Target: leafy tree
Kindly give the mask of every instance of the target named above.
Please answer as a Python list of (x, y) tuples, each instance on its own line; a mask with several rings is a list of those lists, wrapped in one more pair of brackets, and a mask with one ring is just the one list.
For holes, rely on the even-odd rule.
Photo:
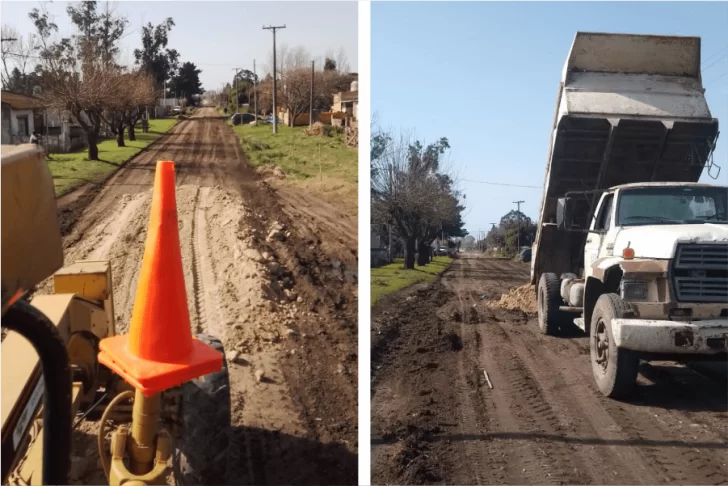
[(196, 67), (194, 63), (186, 62), (180, 67), (178, 74), (172, 78), (170, 85), (173, 90), (174, 91), (183, 95), (188, 105), (194, 105), (195, 96), (205, 93), (199, 78), (199, 75), (202, 71)]
[(26, 74), (22, 73), (18, 67), (15, 67), (11, 72), (9, 78), (4, 83), (4, 89), (14, 92), (33, 96), (35, 87), (40, 85), (41, 82), (40, 77), (36, 72), (31, 72)]
[(324, 70), (327, 71), (336, 71), (337, 67), (336, 62), (335, 60), (329, 57), (325, 58), (324, 66)]
[(141, 65), (144, 70), (152, 76), (158, 89), (162, 88), (165, 81), (173, 76), (177, 70), (178, 65), (179, 53), (174, 49), (168, 49), (168, 35), (175, 23), (171, 17), (155, 27), (150, 23), (142, 27), (142, 49), (135, 49), (134, 53), (136, 64)]

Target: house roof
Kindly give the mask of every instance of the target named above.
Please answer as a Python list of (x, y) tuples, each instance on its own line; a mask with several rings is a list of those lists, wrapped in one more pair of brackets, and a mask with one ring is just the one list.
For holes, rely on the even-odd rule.
[(350, 91), (348, 92), (342, 92), (341, 95), (341, 102), (345, 102), (358, 101), (358, 91)]
[(40, 98), (10, 91), (2, 90), (1, 93), (0, 99), (3, 103), (7, 103), (12, 108), (18, 110), (25, 110), (43, 107), (43, 102)]

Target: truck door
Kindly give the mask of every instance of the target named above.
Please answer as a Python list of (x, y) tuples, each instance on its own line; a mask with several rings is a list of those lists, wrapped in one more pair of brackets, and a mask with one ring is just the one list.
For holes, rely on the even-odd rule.
[(584, 271), (585, 277), (593, 276), (592, 265), (597, 259), (606, 255), (603, 247), (605, 243), (606, 236), (610, 228), (612, 217), (614, 194), (610, 193), (603, 196), (596, 212), (596, 216), (592, 221), (591, 227), (587, 236), (584, 253)]

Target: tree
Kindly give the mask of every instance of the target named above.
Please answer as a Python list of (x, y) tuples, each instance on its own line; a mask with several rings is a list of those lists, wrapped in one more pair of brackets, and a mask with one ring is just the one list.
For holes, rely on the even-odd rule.
[(336, 61), (330, 57), (326, 57), (324, 63), (324, 70), (327, 71), (336, 71), (337, 67)]
[(32, 95), (34, 86), (39, 85), (39, 80), (36, 73), (31, 70), (38, 45), (36, 36), (32, 34), (26, 36), (20, 35), (15, 28), (4, 25), (2, 29), (2, 68), (1, 78), (3, 87), (11, 91)]
[(185, 62), (180, 68), (176, 76), (173, 77), (170, 85), (173, 91), (182, 94), (185, 99), (190, 106), (194, 104), (194, 95), (201, 95), (204, 91), (200, 82), (199, 75), (202, 71), (197, 68), (194, 63), (189, 62)]
[(146, 105), (153, 103), (155, 98), (154, 79), (144, 71), (138, 70), (130, 73), (119, 73), (118, 80), (120, 89), (118, 98), (110, 102), (109, 110), (111, 123), (115, 130), (118, 147), (125, 146), (124, 139), (125, 128), (128, 128), (129, 140), (135, 140), (134, 126), (143, 113)]
[(157, 89), (162, 88), (165, 81), (173, 76), (177, 70), (178, 64), (179, 54), (176, 50), (167, 48), (168, 42), (168, 35), (174, 25), (174, 20), (170, 17), (160, 24), (156, 26), (150, 23), (142, 27), (142, 49), (135, 49), (134, 53), (136, 64), (141, 65), (143, 69), (153, 77)]
[(462, 248), (466, 250), (472, 248), (474, 248), (476, 244), (476, 240), (474, 236), (468, 234), (461, 240), (461, 244)]
[(258, 76), (248, 69), (244, 69), (237, 72), (233, 79), (233, 84), (229, 91), (231, 95), (231, 103), (234, 105), (251, 103), (253, 98), (253, 90), (255, 85), (258, 81)]
[(3, 85), (4, 89), (14, 92), (29, 95), (33, 95), (35, 86), (40, 86), (41, 80), (37, 73), (31, 72), (26, 74), (22, 73), (18, 67), (14, 67), (8, 80), (3, 79)]
[(506, 255), (510, 256), (515, 255), (518, 243), (520, 242), (521, 246), (533, 243), (536, 231), (536, 226), (531, 219), (521, 212), (516, 210), (511, 210), (502, 217), (498, 226), (493, 226), (486, 237), (486, 244), (490, 247), (495, 247), (502, 248)]
[[(36, 27), (41, 62), (38, 70), (47, 106), (69, 112), (76, 120), (86, 133), (89, 146), (88, 159), (98, 160), (98, 144), (102, 123), (109, 123), (119, 135), (119, 122), (122, 128), (128, 103), (132, 100), (129, 93), (134, 89), (130, 84), (136, 82), (136, 78), (125, 75), (115, 60), (118, 53), (118, 43), (122, 36), (126, 25), (126, 20), (116, 16), (108, 10), (100, 16), (96, 10), (96, 2), (90, 1), (67, 7), (67, 12), (77, 31), (69, 38), (64, 38), (57, 42), (51, 42), (51, 34), (59, 29), (50, 21), (46, 12), (33, 9), (29, 15)], [(120, 140), (123, 145), (123, 129)]]
[(461, 213), (463, 209), (459, 202), (460, 193), (454, 189), (455, 181), (442, 170), (441, 163), (445, 153), (450, 148), (448, 140), (444, 138), (425, 146), (419, 141), (411, 141), (406, 135), (395, 138), (393, 134), (373, 127), (371, 151), (371, 193), (373, 222), (393, 224), (403, 244), (405, 252), (405, 268), (412, 269), (415, 264), (415, 253), (419, 253), (418, 264), (423, 265), (429, 261), (431, 244), (438, 235), (446, 229), (450, 236), (463, 236)]

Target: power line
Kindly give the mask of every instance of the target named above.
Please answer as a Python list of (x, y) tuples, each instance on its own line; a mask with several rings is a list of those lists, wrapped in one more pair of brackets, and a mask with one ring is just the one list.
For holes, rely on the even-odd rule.
[(716, 55), (721, 53), (723, 51), (728, 49), (728, 44), (725, 45), (725, 46), (719, 49), (709, 56), (703, 60), (702, 64), (704, 65), (709, 61), (713, 59)]
[(728, 75), (728, 72), (725, 72), (725, 73), (721, 75), (716, 78), (713, 79), (706, 84), (709, 84), (713, 82), (717, 81)]
[(517, 184), (501, 183), (488, 181), (484, 181), (465, 179), (458, 179), (461, 181), (479, 183), (483, 184), (500, 186), (511, 187), (529, 188), (534, 189), (543, 189), (542, 186), (519, 185)]
[(728, 52), (726, 52), (726, 53), (720, 56), (713, 62), (708, 65), (703, 67), (702, 70), (704, 71), (711, 67), (715, 65), (728, 55)]

